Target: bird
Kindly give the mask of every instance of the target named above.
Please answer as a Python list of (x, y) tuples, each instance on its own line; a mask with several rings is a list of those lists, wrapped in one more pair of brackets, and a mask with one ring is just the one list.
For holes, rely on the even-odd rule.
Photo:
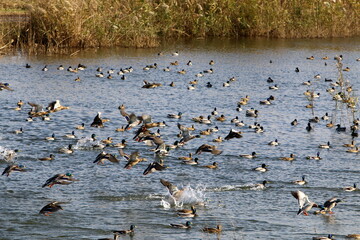
[(15, 171), (20, 172), (24, 172), (25, 170), (26, 172), (25, 167), (24, 165), (20, 165), (12, 164), (14, 165), (10, 165), (5, 168), (2, 174), (2, 175), (6, 175), (7, 177), (9, 176), (11, 172)]
[[(184, 191), (184, 189), (180, 189), (168, 181), (164, 180), (165, 179), (160, 179), (161, 184), (166, 187), (167, 187), (168, 191), (169, 191), (170, 195), (176, 199), (179, 199), (182, 195)], [(196, 209), (195, 210), (196, 212)]]
[(55, 159), (55, 155), (51, 154), (50, 155), (49, 157), (38, 158), (38, 160), (43, 161), (50, 161)]
[(174, 228), (189, 229), (191, 228), (191, 224), (193, 224), (189, 221), (188, 221), (184, 224), (170, 224), (170, 226)]
[(196, 210), (192, 205), (191, 210), (186, 209), (180, 210), (177, 211), (177, 215), (181, 217), (196, 217), (197, 215)]
[(353, 186), (344, 187), (343, 190), (349, 192), (355, 191), (358, 190), (356, 183), (355, 182)]
[(268, 145), (273, 146), (278, 146), (279, 144), (277, 139), (273, 140), (275, 141), (270, 141), (268, 144)]
[(317, 207), (317, 203), (316, 205), (315, 203), (310, 201), (308, 197), (304, 192), (298, 190), (296, 191), (291, 191), (292, 196), (298, 200), (299, 209), (297, 213), (297, 215), (300, 215), (302, 213), (307, 216), (308, 216), (308, 211), (310, 211), (312, 207)]
[(202, 167), (213, 169), (217, 169), (218, 167), (218, 166), (217, 162), (213, 162), (213, 164), (209, 165), (205, 165)]
[(66, 134), (65, 136), (66, 138), (75, 139), (76, 138), (75, 131), (72, 131), (71, 134)]
[(326, 237), (314, 237), (311, 239), (316, 240), (334, 240), (333, 236), (331, 235), (333, 234), (330, 234)]
[(49, 216), (51, 214), (60, 210), (63, 210), (63, 208), (61, 207), (59, 202), (53, 201), (55, 202), (52, 202), (46, 205), (40, 210), (39, 214), (43, 214), (45, 216)]
[(63, 185), (67, 185), (72, 183), (77, 180), (75, 179), (74, 179), (72, 174), (71, 173), (68, 173), (64, 174), (57, 174), (47, 180), (42, 186), (42, 188), (47, 187), (51, 188), (56, 184)]
[(114, 147), (119, 148), (125, 148), (127, 145), (127, 141), (124, 139), (122, 139), (120, 143), (117, 143), (113, 145)]
[(215, 145), (203, 144), (196, 150), (195, 154), (201, 154), (203, 152), (209, 152), (215, 155), (218, 155), (222, 153), (222, 151), (217, 149), (217, 147)]
[(74, 152), (73, 145), (71, 144), (69, 144), (67, 148), (63, 147), (65, 148), (60, 148), (59, 151), (61, 153), (70, 154)]
[(134, 233), (134, 229), (137, 227), (135, 225), (131, 225), (129, 230), (123, 230), (117, 231), (113, 231), (113, 233), (125, 235), (126, 234), (130, 234)]
[(231, 129), (227, 136), (223, 139), (228, 140), (229, 140), (233, 138), (241, 138), (242, 136), (241, 134), (243, 133), (240, 131), (236, 131), (232, 129)]
[(99, 153), (96, 158), (94, 162), (92, 163), (103, 164), (107, 160), (113, 163), (118, 163), (120, 162), (113, 154), (107, 153), (103, 151), (104, 152)]
[(23, 129), (21, 126), (21, 128), (14, 131), (15, 134), (22, 134), (23, 133)]
[[(349, 234), (345, 237), (347, 238), (360, 239), (360, 234)], [(360, 59), (359, 60), (360, 62)]]
[(292, 126), (296, 126), (298, 123), (297, 119), (294, 119), (291, 123)]
[(306, 128), (307, 131), (309, 132), (313, 130), (313, 128), (310, 123), (309, 121), (308, 124)]
[(144, 170), (143, 175), (148, 175), (146, 174), (152, 173), (158, 171), (162, 171), (166, 169), (167, 167), (165, 166), (161, 163), (155, 161), (155, 162), (149, 164), (147, 168)]
[(189, 161), (193, 159), (192, 155), (194, 154), (190, 153), (189, 152), (188, 156), (186, 156), (178, 157), (179, 160), (182, 160)]
[(213, 142), (218, 142), (219, 143), (223, 141), (223, 138), (220, 136), (218, 137), (214, 139), (213, 138)]
[(54, 141), (55, 139), (55, 134), (54, 133), (49, 137), (44, 138), (49, 141)]
[(257, 189), (258, 190), (265, 189), (266, 188), (266, 184), (270, 182), (267, 181), (265, 180), (261, 183), (255, 184), (253, 188)]
[(241, 154), (240, 157), (244, 158), (253, 159), (251, 158), (256, 158), (256, 154), (257, 156), (256, 152), (252, 152), (251, 154)]
[(168, 114), (167, 117), (169, 118), (180, 119), (182, 116), (182, 112), (177, 113), (179, 114)]
[(83, 124), (76, 126), (76, 129), (80, 130), (84, 130), (85, 128), (85, 123), (81, 123)]
[(267, 165), (263, 163), (260, 167), (257, 167), (253, 169), (255, 171), (264, 172), (268, 171), (267, 167), (269, 167)]
[(294, 154), (290, 154), (290, 156), (288, 157), (282, 157), (278, 158), (281, 160), (288, 161), (293, 161), (295, 159), (295, 155)]
[(217, 225), (217, 227), (215, 228), (207, 228), (207, 227), (202, 229), (203, 232), (212, 233), (217, 233), (217, 234), (221, 232), (222, 231), (222, 227), (221, 225)]
[(320, 148), (327, 149), (331, 148), (330, 142), (328, 140), (327, 144), (320, 144), (318, 147)]
[(326, 201), (325, 202), (321, 207), (322, 207), (321, 210), (325, 212), (330, 212), (328, 213), (333, 214), (332, 209), (336, 206), (337, 206), (338, 203), (343, 202), (341, 199), (334, 197), (332, 198), (331, 198)]
[(307, 156), (306, 159), (318, 160), (322, 160), (322, 158), (320, 156), (320, 151), (319, 153), (318, 151), (316, 156)]
[(103, 120), (101, 118), (101, 112), (98, 112), (90, 126), (93, 127), (100, 128), (104, 127), (103, 122)]
[(192, 159), (194, 160), (183, 160), (183, 163), (189, 165), (198, 165), (198, 160), (200, 159), (197, 158)]
[[(136, 152), (132, 152), (130, 156), (127, 158), (128, 160), (127, 164), (123, 167), (126, 169), (130, 169), (143, 160), (139, 157), (139, 152), (135, 151)], [(119, 153), (120, 151), (121, 150), (123, 149), (119, 149)], [(124, 157), (126, 158), (125, 155)]]
[(49, 103), (46, 109), (49, 111), (55, 111), (60, 108), (62, 107), (60, 103), (60, 100), (56, 100), (54, 101)]
[(299, 185), (303, 185), (307, 184), (307, 181), (305, 181), (305, 175), (303, 175), (302, 178), (302, 180), (297, 180), (293, 181), (293, 183)]
[(339, 124), (335, 125), (337, 126), (336, 131), (339, 132), (345, 132), (346, 131), (346, 127), (341, 127), (341, 125)]

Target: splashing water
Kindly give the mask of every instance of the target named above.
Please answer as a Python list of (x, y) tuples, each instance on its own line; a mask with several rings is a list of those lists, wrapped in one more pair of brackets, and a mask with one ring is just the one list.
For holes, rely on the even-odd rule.
[(5, 162), (10, 162), (14, 159), (16, 155), (16, 151), (14, 150), (8, 149), (4, 147), (0, 146), (0, 160), (7, 161)]
[(101, 149), (105, 147), (105, 145), (101, 144), (100, 141), (97, 141), (90, 137), (85, 137), (80, 139), (79, 139), (74, 147), (74, 149), (86, 150), (97, 149)]
[(162, 199), (160, 203), (160, 205), (166, 209), (168, 209), (172, 206), (178, 207), (182, 207), (184, 205), (192, 205), (196, 204), (200, 205), (204, 204), (206, 198), (205, 193), (206, 187), (202, 185), (199, 185), (194, 188), (193, 188), (189, 185), (182, 189), (184, 189), (183, 193), (177, 198), (173, 197), (168, 191), (168, 198), (166, 199)]

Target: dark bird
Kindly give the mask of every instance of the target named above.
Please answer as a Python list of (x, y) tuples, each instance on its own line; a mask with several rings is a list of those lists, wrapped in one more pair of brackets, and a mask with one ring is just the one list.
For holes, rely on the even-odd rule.
[(42, 185), (43, 188), (49, 186), (47, 187), (51, 187), (50, 188), (56, 184), (66, 185), (70, 184), (75, 181), (77, 180), (73, 178), (71, 173), (67, 173), (65, 174), (57, 174), (47, 180), (44, 185)]
[[(139, 159), (139, 152), (135, 151), (137, 152), (132, 152), (128, 159), (128, 163), (126, 164), (124, 168), (126, 169), (130, 169), (137, 164), (142, 161), (140, 157)], [(120, 148), (119, 151), (121, 150)]]
[(98, 155), (93, 163), (102, 164), (107, 160), (113, 163), (119, 163), (119, 160), (113, 155), (109, 153), (107, 153), (103, 151), (99, 154)]
[(331, 214), (333, 214), (332, 209), (336, 206), (337, 206), (338, 203), (342, 202), (342, 200), (334, 197), (335, 198), (332, 198), (326, 201), (323, 205), (324, 206), (321, 206), (323, 211), (328, 212)]
[(56, 202), (52, 202), (43, 207), (40, 211), (39, 214), (44, 214), (42, 215), (48, 216), (53, 213), (58, 211), (59, 210), (63, 210), (63, 209), (59, 204), (61, 203), (54, 201)]
[(170, 226), (174, 228), (189, 229), (191, 228), (191, 224), (193, 224), (189, 221), (188, 221), (184, 224), (170, 224)]
[(217, 149), (218, 148), (214, 145), (204, 144), (202, 145), (197, 149), (195, 154), (201, 154), (203, 152), (209, 152), (215, 155), (218, 155), (222, 153), (222, 151)]
[(101, 116), (101, 112), (98, 112), (90, 126), (93, 127), (101, 128), (104, 127), (103, 122), (103, 121), (100, 116)]
[(217, 227), (215, 228), (203, 228), (202, 231), (209, 233), (220, 233), (222, 231), (222, 227), (221, 225), (217, 225)]
[(171, 196), (177, 199), (179, 199), (182, 195), (184, 191), (184, 189), (181, 189), (181, 190), (177, 187), (171, 183), (163, 179), (160, 179), (160, 183), (161, 182), (163, 186), (167, 187), (168, 190)]
[(232, 129), (231, 129), (228, 135), (223, 139), (228, 140), (229, 140), (233, 138), (241, 138), (242, 136), (241, 134), (243, 133), (239, 131), (238, 132)]
[(154, 163), (150, 163), (143, 173), (143, 175), (148, 175), (146, 174), (152, 173), (157, 171), (161, 171), (167, 168), (167, 166), (166, 168), (163, 164), (156, 162), (152, 162)]
[(134, 229), (137, 227), (135, 225), (131, 225), (129, 230), (125, 230), (115, 231), (112, 233), (121, 234), (127, 234), (134, 233)]
[(21, 172), (26, 171), (25, 168), (25, 166), (23, 165), (10, 165), (6, 167), (3, 172), (2, 175), (6, 175), (7, 177), (9, 176), (11, 172), (16, 171)]

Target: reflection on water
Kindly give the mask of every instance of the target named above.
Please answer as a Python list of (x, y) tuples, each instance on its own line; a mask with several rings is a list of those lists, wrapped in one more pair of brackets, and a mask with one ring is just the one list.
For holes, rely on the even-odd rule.
[[(137, 225), (133, 239), (251, 239), (261, 238), (282, 239), (308, 239), (316, 235), (334, 234), (338, 238), (358, 231), (359, 205), (358, 192), (345, 192), (341, 188), (357, 183), (360, 170), (357, 153), (346, 153), (343, 144), (351, 142), (350, 132), (339, 132), (325, 126), (330, 120), (313, 124), (314, 131), (305, 131), (308, 119), (328, 113), (336, 122), (349, 127), (349, 113), (342, 107), (337, 112), (331, 95), (325, 90), (331, 87), (324, 79), (337, 79), (334, 56), (342, 53), (344, 66), (351, 69), (343, 75), (353, 83), (353, 92), (358, 95), (360, 64), (354, 60), (360, 57), (359, 38), (339, 39), (288, 40), (284, 39), (219, 39), (169, 43), (158, 49), (128, 49), (116, 48), (83, 50), (74, 55), (3, 56), (0, 60), (1, 82), (8, 82), (15, 91), (1, 90), (0, 159), (4, 158), (4, 150), (21, 150), (16, 153), (15, 162), (26, 166), (27, 172), (12, 172), (10, 177), (0, 176), (0, 239), (94, 239), (112, 236), (112, 230), (128, 229), (131, 224)], [(188, 127), (195, 125), (194, 136), (204, 130), (218, 126), (219, 131), (193, 139), (183, 147), (171, 151), (164, 161), (168, 169), (143, 176), (144, 169), (156, 158), (144, 143), (133, 141), (134, 130), (116, 133), (115, 129), (128, 124), (117, 107), (125, 104), (127, 113), (150, 114), (154, 122), (166, 121), (167, 126), (160, 128), (161, 139), (170, 144), (178, 140), (178, 123)], [(96, 157), (102, 150), (95, 149), (86, 142), (94, 132), (98, 141), (112, 137), (115, 144), (126, 138), (125, 154), (137, 151), (150, 162), (140, 162), (130, 170), (124, 169), (125, 159), (116, 164), (107, 162), (103, 165), (92, 164)], [(192, 219), (193, 227), (189, 231), (169, 228), (169, 223), (185, 223), (187, 219), (178, 217), (175, 210), (179, 207), (171, 203), (167, 189), (158, 181), (164, 178), (179, 187), (188, 186), (189, 195), (178, 204), (188, 209), (191, 204), (204, 201), (206, 205), (197, 207), (198, 216)], [(306, 193), (312, 201), (322, 204), (328, 199), (335, 196), (347, 200), (334, 208), (335, 216), (295, 216), (299, 207), (289, 191), (300, 190)], [(14, 110), (19, 99), (45, 106), (56, 99), (69, 109), (51, 114), (50, 122), (37, 118), (32, 122), (25, 121), (31, 106), (26, 105), (19, 111)], [(205, 153), (198, 155), (199, 166), (185, 165), (177, 158), (194, 152), (203, 143), (215, 145), (224, 152), (220, 155)], [(52, 188), (40, 188), (54, 174), (71, 172), (78, 181), (66, 186), (57, 185)], [(194, 123), (190, 118), (210, 115), (216, 106), (218, 113), (225, 115), (227, 121), (221, 122), (212, 117), (211, 125)], [(38, 214), (41, 208), (52, 201), (64, 202), (63, 209), (47, 217)], [(320, 94), (313, 111), (304, 107), (310, 103), (303, 94), (308, 89)], [(242, 132), (243, 137), (217, 143), (211, 141), (219, 136), (225, 137), (231, 129)], [(91, 128), (91, 124), (98, 111), (108, 120), (103, 129)], [(214, 227), (220, 223), (224, 230), (219, 236), (202, 233), (202, 227)], [(122, 81), (116, 72), (131, 66), (135, 70)], [(76, 145), (74, 154), (61, 154), (57, 150), (70, 144)], [(76, 67), (80, 62), (88, 68), (73, 74), (65, 70), (68, 66)], [(236, 111), (237, 103), (248, 94), (250, 98), (249, 103), (242, 107), (242, 112)], [(150, 89), (141, 88), (144, 81), (162, 83), (161, 87)], [(256, 121), (266, 130), (260, 134), (247, 127)], [(260, 112), (257, 118), (245, 116), (246, 109), (255, 108)], [(270, 170), (263, 173), (251, 170), (265, 162)], [(293, 185), (292, 181), (300, 179), (305, 174), (308, 184), (303, 186)], [(229, 121), (236, 116), (245, 123), (245, 127), (237, 127)], [(267, 99), (271, 94), (276, 98), (271, 105), (260, 105), (259, 101)], [(182, 119), (168, 119), (167, 114), (183, 112)], [(258, 157), (252, 159), (240, 158), (239, 154), (250, 154), (255, 151)], [(296, 154), (296, 159), (289, 163), (278, 158)], [(307, 160), (306, 156), (314, 156), (319, 151), (323, 160)], [(97, 67), (103, 67), (104, 78), (95, 77)], [(318, 145), (330, 141), (332, 149), (319, 149)], [(197, 79), (198, 83), (192, 91), (187, 90), (189, 82)], [(104, 151), (119, 155), (117, 148), (107, 146)], [(215, 71), (200, 77), (194, 75), (211, 68)], [(200, 167), (218, 162), (218, 170)], [(158, 69), (142, 70), (145, 65), (158, 64)], [(51, 154), (55, 155), (54, 161), (38, 161)], [(106, 78), (108, 69), (115, 69), (112, 80)], [(76, 140), (63, 137), (75, 130)], [(222, 85), (232, 77), (237, 79), (227, 87)], [(269, 146), (269, 141), (279, 140), (279, 146)], [(53, 142), (44, 139), (54, 133), (56, 138)], [(265, 188), (257, 188), (265, 180), (269, 181)], [(297, 126), (289, 125), (295, 118), (300, 122)], [(85, 122), (85, 130), (74, 129)], [(8, 165), (2, 160), (0, 164), (2, 170)], [(310, 80), (313, 84), (306, 86), (301, 83)], [(23, 134), (12, 133), (22, 127)], [(279, 90), (268, 89), (276, 83)], [(55, 70), (62, 63), (64, 71)], [(40, 71), (46, 64), (49, 72)], [(321, 74), (321, 79), (313, 79), (316, 74)], [(179, 57), (170, 55), (179, 50)], [(169, 65), (171, 72), (162, 71)], [(305, 60), (310, 56), (315, 56), (315, 60)], [(186, 69), (186, 75), (176, 72)], [(191, 59), (193, 66), (185, 65)], [(24, 68), (28, 62), (33, 68)], [(274, 83), (266, 82), (270, 76)], [(209, 81), (213, 88), (205, 87)], [(210, 60), (214, 60), (215, 65), (209, 65)], [(180, 65), (170, 65), (177, 60)], [(168, 86), (173, 81), (176, 87)], [(297, 66), (301, 72), (294, 72)], [(326, 55), (329, 60), (321, 60)]]

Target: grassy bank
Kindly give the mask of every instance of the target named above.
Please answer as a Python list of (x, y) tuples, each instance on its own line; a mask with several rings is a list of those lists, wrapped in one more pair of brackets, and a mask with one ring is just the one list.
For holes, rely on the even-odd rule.
[(110, 46), (116, 45), (121, 46), (152, 47), (157, 46), (164, 38), (166, 40), (185, 37), (194, 38), (203, 38), (217, 36), (227, 37), (248, 36), (254, 37), (297, 38), (335, 37), (360, 36), (360, 18), (358, 14), (360, 10), (360, 1), (356, 0), (256, 0), (138, 0), (32, 0), (30, 3), (18, 0), (17, 7), (28, 12), (31, 17), (29, 24), (18, 29), (14, 28), (13, 32), (1, 37), (0, 42), (5, 43), (16, 38), (16, 44), (30, 48), (41, 46), (47, 49), (54, 49), (66, 47), (87, 47)]

